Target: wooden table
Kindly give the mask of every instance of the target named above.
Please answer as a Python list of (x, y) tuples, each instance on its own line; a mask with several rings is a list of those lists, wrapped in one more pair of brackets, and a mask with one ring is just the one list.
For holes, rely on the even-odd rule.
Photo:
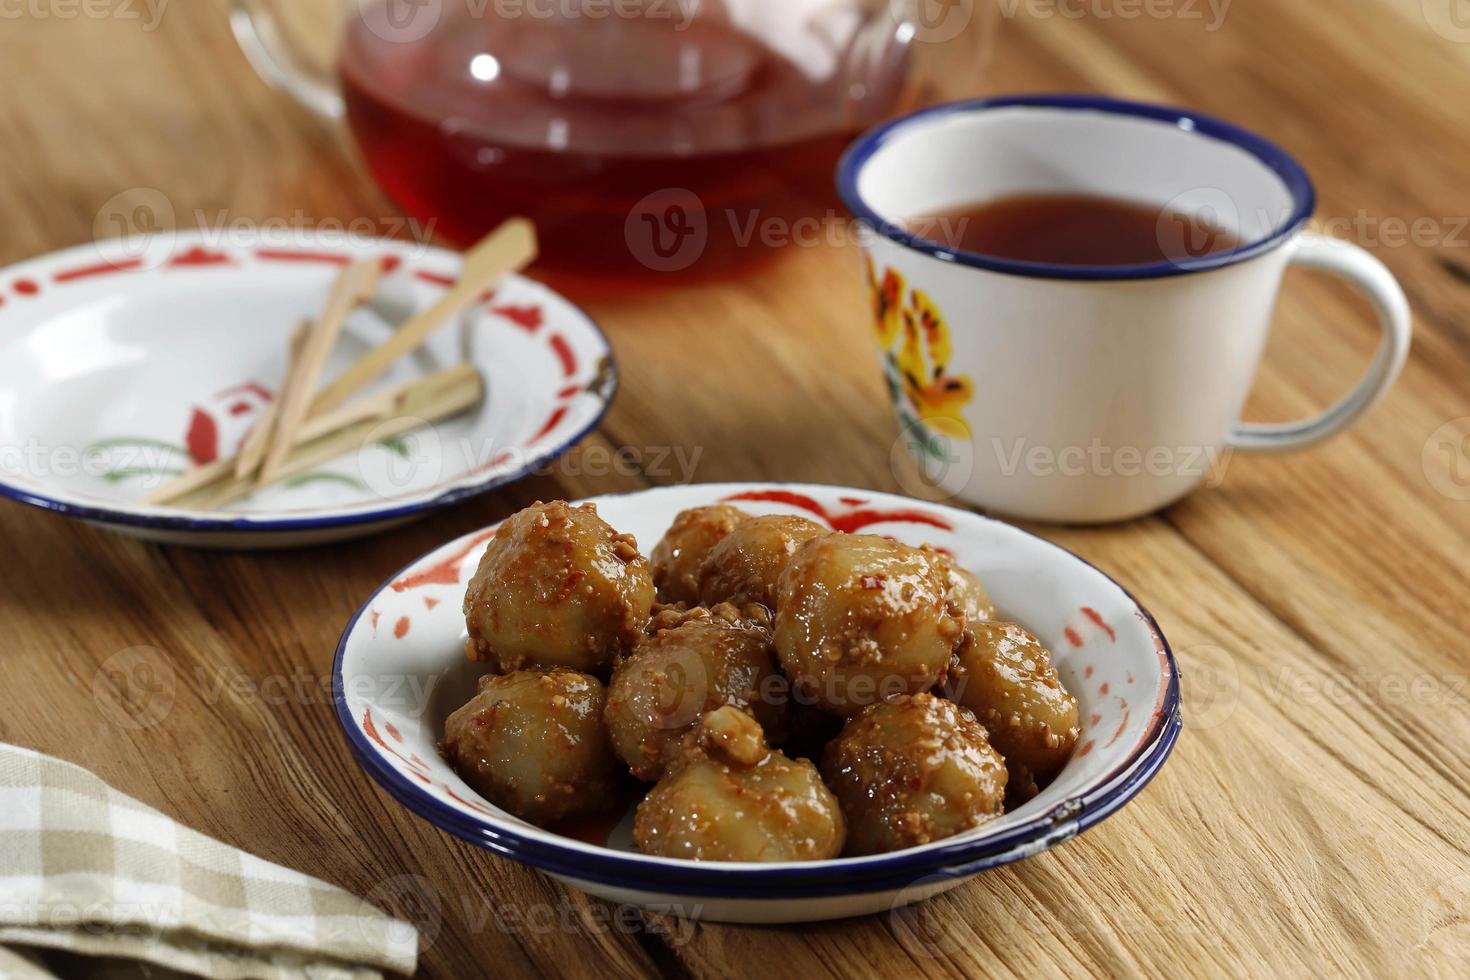
[[(588, 449), (633, 448), (646, 466), (616, 473), (585, 450), (555, 472), (370, 541), (292, 553), (225, 554), (156, 547), (14, 505), (0, 506), (4, 642), (0, 737), (83, 763), (120, 788), (211, 835), (370, 896), (426, 922), (425, 975), (781, 974), (1198, 974), (1336, 971), (1465, 975), (1470, 969), (1470, 456), (1470, 188), (1470, 30), (1447, 18), (1455, 0), (1235, 0), (1216, 29), (1204, 3), (1165, 18), (1102, 16), (1133, 8), (1101, 0), (1080, 20), (1025, 2), (1001, 25), (989, 78), (991, 90), (1079, 89), (1185, 104), (1227, 116), (1281, 140), (1317, 177), (1330, 230), (1368, 245), (1402, 279), (1417, 313), (1416, 349), (1395, 392), (1348, 435), (1304, 456), (1234, 459), (1222, 484), (1156, 516), (1105, 529), (1039, 529), (1112, 573), (1156, 612), (1183, 665), (1186, 729), (1174, 755), (1142, 797), (1079, 840), (929, 901), (913, 918), (876, 917), (803, 928), (742, 928), (627, 916), (444, 834), (399, 806), (356, 768), (321, 687), (341, 625), (369, 590), (413, 555), (539, 497), (572, 497), (677, 480), (679, 471), (645, 471), (656, 446), (699, 452), (695, 480), (781, 478), (896, 489), (888, 451), (897, 436), (869, 347), (857, 256), (851, 248), (795, 248), (741, 281), (588, 304), (610, 332), (624, 369), (624, 391)], [(393, 216), (345, 142), (259, 83), (233, 47), (220, 0), (170, 4), (154, 31), (132, 20), (25, 16), (0, 22), (0, 200), (6, 221), (0, 256), (7, 263), (93, 238), (94, 219), (118, 193), (161, 190), (186, 225), (217, 218)], [(1327, 280), (1292, 274), (1249, 413), (1254, 419), (1299, 418), (1335, 398), (1370, 358), (1378, 336), (1362, 303)], [(94, 672), (114, 652), (139, 644), (165, 651), (177, 668), (177, 701), (163, 722), (138, 731), (111, 725), (91, 695)], [(710, 352), (672, 371), (662, 353), (682, 345)], [(503, 909), (550, 910), (516, 920)]]

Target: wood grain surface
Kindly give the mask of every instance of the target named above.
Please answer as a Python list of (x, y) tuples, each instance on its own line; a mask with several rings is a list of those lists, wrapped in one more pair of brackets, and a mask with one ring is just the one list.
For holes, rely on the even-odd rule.
[[(337, 727), (324, 685), (340, 627), (376, 583), (420, 552), (539, 497), (576, 496), (683, 480), (782, 479), (899, 489), (890, 451), (898, 437), (870, 349), (857, 251), (841, 246), (794, 248), (738, 279), (586, 301), (618, 350), (625, 385), (605, 425), (553, 472), (371, 540), (295, 552), (237, 555), (157, 547), (15, 505), (0, 506), (1, 738), (73, 760), (189, 825), (272, 860), (316, 874), (422, 923), (424, 976), (848, 976), (1348, 974), (1466, 976), (1470, 971), (1470, 311), (1470, 8), (1463, 0), (1236, 0), (1232, 3), (1019, 0), (999, 22), (986, 90), (1080, 89), (1195, 106), (1267, 133), (1298, 155), (1318, 181), (1322, 228), (1368, 247), (1400, 277), (1416, 309), (1416, 349), (1394, 393), (1348, 434), (1307, 455), (1232, 458), (1221, 483), (1156, 516), (1106, 529), (1033, 528), (1108, 570), (1155, 612), (1183, 665), (1185, 730), (1174, 756), (1140, 798), (1080, 839), (902, 913), (792, 929), (693, 924), (612, 908), (442, 833), (399, 806), (358, 770)], [(133, 202), (167, 200), (180, 228), (217, 220), (392, 218), (396, 212), (368, 180), (348, 141), (258, 82), (233, 45), (221, 0), (156, 3), (131, 3), (142, 19), (60, 15), (77, 5), (41, 0), (0, 8), (1, 261), (8, 263), (116, 232), (105, 223)], [(1323, 278), (1291, 274), (1249, 417), (1295, 419), (1331, 402), (1370, 359), (1377, 337), (1365, 304)], [(156, 724), (128, 726), (94, 695), (94, 677), (110, 655), (139, 645), (165, 652), (177, 680), (170, 710)], [(610, 468), (607, 453), (621, 447), (642, 465)], [(653, 465), (665, 446), (695, 465)], [(708, 356), (669, 360), (678, 348)]]

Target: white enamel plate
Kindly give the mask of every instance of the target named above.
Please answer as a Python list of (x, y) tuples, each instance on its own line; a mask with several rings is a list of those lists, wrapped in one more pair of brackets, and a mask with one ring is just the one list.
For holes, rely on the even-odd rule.
[[(373, 386), (384, 387), (467, 360), (482, 370), (488, 396), (471, 412), (400, 438), (366, 442), (359, 450), (214, 512), (139, 504), (147, 492), (192, 466), (233, 454), (283, 378), (289, 336), (302, 320), (318, 313), (337, 272), (352, 257), (382, 256), (403, 303), (422, 310), (458, 278), (459, 257), (451, 252), (411, 243), (343, 238), (340, 243), (278, 247), (231, 232), (222, 242), (200, 234), (163, 237), (140, 248), (121, 241), (82, 246), (0, 271), (0, 495), (137, 535), (179, 543), (228, 547), (285, 547), (370, 533), (519, 478), (577, 443), (604, 415), (617, 384), (611, 351), (600, 329), (575, 305), (538, 283), (513, 276), (458, 322), (447, 324)], [(327, 379), (387, 337), (390, 326), (367, 309), (350, 318), (326, 371)]]
[(1020, 622), (1052, 649), (1062, 681), (1078, 699), (1084, 731), (1070, 763), (1036, 799), (971, 832), (897, 853), (805, 863), (702, 863), (640, 855), (630, 849), (628, 820), (568, 837), (527, 824), (478, 797), (435, 752), (447, 715), (471, 697), (483, 666), (466, 661), (462, 595), (493, 528), (465, 536), (419, 558), (382, 586), (349, 622), (338, 649), (333, 678), (338, 718), (362, 766), (400, 802), (444, 830), (611, 900), (725, 921), (786, 922), (832, 918), (896, 908), (953, 887), (976, 873), (1053, 848), (1111, 814), (1140, 791), (1168, 756), (1180, 729), (1179, 690), (1174, 659), (1154, 620), (1125, 590), (1097, 569), (1054, 544), (999, 521), (904, 498), (832, 487), (770, 484), (726, 484), (667, 488), (595, 499), (600, 514), (616, 529), (634, 534), (645, 554), (684, 508), (729, 501), (752, 513), (797, 513), (841, 530), (889, 535), (906, 543), (940, 546), (981, 577), (1005, 618)]

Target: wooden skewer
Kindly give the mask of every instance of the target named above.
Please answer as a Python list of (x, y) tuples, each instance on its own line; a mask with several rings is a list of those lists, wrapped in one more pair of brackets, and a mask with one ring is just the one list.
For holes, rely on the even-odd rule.
[[(216, 461), (189, 470), (177, 478), (161, 486), (141, 499), (142, 504), (161, 505), (216, 481), (222, 474), (221, 466), (228, 462), (237, 476), (246, 477), (258, 468), (275, 425), (280, 400), (278, 394), (267, 406), (248, 434), (240, 452), (226, 461)], [(300, 354), (313, 323), (306, 319), (291, 336), (287, 371), (280, 391), (285, 390), (299, 366)]]
[(235, 456), (225, 460), (217, 460), (191, 469), (141, 498), (140, 503), (150, 505), (162, 505), (214, 482), (232, 469), (235, 463)]
[[(389, 340), (373, 349), (312, 399), (311, 394), (348, 316), (360, 304), (371, 301), (384, 268), (376, 259), (350, 263), (336, 280), (320, 318), (302, 325), (293, 336), (287, 375), (280, 394), (263, 413), (236, 456), (197, 467), (142, 498), (143, 503), (156, 505), (191, 500), (216, 507), (332, 457), (317, 455), (370, 423), (385, 426), (381, 439), (401, 433), (387, 416), (421, 400), (424, 392), (443, 392), (444, 403), (429, 402), (433, 422), (448, 415), (438, 413), (474, 394), (457, 412), (483, 397), (483, 378), (467, 364), (343, 406), (344, 402), (403, 356), (420, 346), (433, 330), (478, 301), (483, 292), (533, 260), (538, 252), (534, 226), (528, 220), (516, 218), (502, 224), (464, 256), (461, 278), (430, 308), (401, 325)], [(259, 479), (250, 479), (259, 467)]]
[(237, 457), (231, 457), (227, 459), (220, 459), (194, 468), (161, 486), (141, 499), (140, 503), (151, 505), (165, 505), (218, 481), (233, 470)]
[[(332, 412), (308, 420), (299, 431), (300, 442), (307, 443), (331, 435), (348, 426), (365, 421), (377, 422), (405, 410), (404, 406), (415, 400), (414, 392), (419, 389), (433, 391), (466, 384), (479, 377), (475, 368), (467, 364), (460, 364), (450, 368), (405, 382), (393, 388), (369, 395)], [(241, 479), (238, 475), (238, 455), (197, 467), (161, 487), (143, 499), (143, 503), (159, 505), (170, 503), (210, 486), (232, 475)]]
[(506, 221), (464, 256), (461, 277), (433, 306), (402, 324), (387, 341), (368, 352), (320, 392), (312, 404), (312, 414), (330, 411), (380, 375), (403, 356), (419, 347), (435, 329), (476, 302), (482, 293), (506, 275), (523, 267), (535, 258), (537, 251), (535, 230), (531, 222), (517, 218)]
[(307, 417), (312, 404), (312, 396), (327, 360), (347, 318), (358, 306), (371, 300), (383, 270), (381, 262), (376, 259), (357, 260), (347, 265), (334, 283), (322, 313), (306, 337), (296, 371), (292, 373), (278, 401), (279, 406), (260, 474), (261, 485), (279, 480), (283, 466), (296, 444), (300, 427)]
[[(268, 404), (255, 424), (250, 430), (240, 451), (236, 457), (235, 476), (243, 478), (256, 471), (259, 467), (269, 445), (278, 417), (280, 398), (276, 397)], [(291, 336), (287, 368), (281, 388), (282, 393), (290, 387), (291, 379), (299, 369), (306, 338), (312, 327), (310, 320), (305, 320)]]
[(302, 428), (302, 442), (310, 441), (354, 423), (369, 419), (377, 421), (389, 416), (407, 411), (410, 404), (418, 400), (422, 392), (432, 392), (467, 383), (482, 378), (477, 368), (467, 363), (461, 363), (448, 368), (404, 382), (392, 388), (366, 396), (332, 411), (312, 418)]
[[(474, 368), (464, 365), (419, 380), (403, 391), (386, 417), (365, 417), (294, 448), (279, 469), (277, 479), (288, 479), (362, 447), (367, 440), (382, 441), (452, 417), (477, 404), (484, 396), (483, 378)], [(196, 489), (174, 502), (177, 506), (193, 509), (210, 510), (235, 501), (261, 488), (263, 484), (255, 480), (235, 478), (228, 469), (222, 469), (220, 482)], [(350, 414), (361, 414), (355, 406), (350, 406)]]

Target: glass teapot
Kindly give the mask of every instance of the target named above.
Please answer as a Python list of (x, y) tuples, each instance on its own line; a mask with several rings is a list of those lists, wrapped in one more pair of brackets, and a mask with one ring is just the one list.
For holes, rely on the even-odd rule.
[(599, 278), (722, 268), (794, 237), (795, 221), (827, 212), (834, 163), (849, 139), (875, 122), (925, 102), (973, 94), (990, 25), (990, 0), (347, 0), (333, 67), (312, 60), (297, 43), (309, 33), (281, 22), (294, 3), (233, 0), (232, 26), (246, 54), (261, 75), (322, 117), (346, 120), (375, 178), (402, 209), (454, 244), (467, 246), (510, 215), (527, 215), (539, 227), (542, 267)]

